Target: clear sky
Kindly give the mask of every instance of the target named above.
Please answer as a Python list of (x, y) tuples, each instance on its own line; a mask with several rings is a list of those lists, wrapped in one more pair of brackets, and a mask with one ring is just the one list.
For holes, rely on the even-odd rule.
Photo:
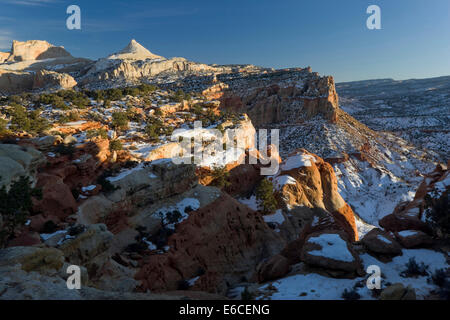
[[(118, 51), (127, 45), (130, 39), (134, 38), (154, 53), (168, 57), (179, 56), (198, 62), (223, 64), (246, 63), (275, 68), (311, 66), (318, 73), (335, 76), (336, 81), (345, 81), (380, 78), (406, 79), (450, 75), (450, 0), (444, 0), (280, 0), (276, 1), (258, 0), (129, 0), (125, 1), (77, 0), (0, 0), (0, 48), (6, 50), (10, 48), (12, 38), (23, 41), (33, 39), (46, 40), (56, 45), (63, 45), (75, 56), (97, 59)], [(82, 17), (81, 30), (67, 30), (66, 25), (66, 7), (71, 4), (80, 5)], [(367, 15), (366, 10), (371, 3), (381, 7), (381, 30), (368, 30), (366, 26)]]

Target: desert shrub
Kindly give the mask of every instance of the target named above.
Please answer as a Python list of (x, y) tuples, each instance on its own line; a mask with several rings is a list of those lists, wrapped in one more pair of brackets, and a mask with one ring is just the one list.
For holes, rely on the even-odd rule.
[(151, 93), (157, 90), (158, 88), (156, 86), (147, 84), (142, 84), (138, 86), (138, 88), (141, 94), (143, 94), (143, 95)]
[(75, 146), (72, 144), (62, 144), (62, 143), (57, 145), (53, 148), (53, 152), (62, 155), (67, 155), (71, 157), (74, 154), (75, 150)]
[(160, 108), (156, 108), (155, 111), (155, 116), (159, 117), (163, 116), (163, 113), (161, 109)]
[(159, 249), (162, 249), (167, 245), (169, 237), (174, 233), (174, 230), (167, 228), (163, 223), (163, 225), (155, 234), (151, 235), (149, 240)]
[(158, 142), (159, 140), (160, 133), (161, 129), (160, 127), (154, 124), (147, 124), (144, 130), (148, 138), (153, 142)]
[(102, 191), (105, 193), (110, 193), (118, 189), (118, 187), (116, 187), (107, 179), (110, 175), (111, 177), (111, 171), (107, 170), (106, 170), (98, 177), (96, 183), (102, 186)]
[(112, 115), (112, 126), (117, 130), (125, 130), (128, 128), (129, 120), (126, 112), (114, 112)]
[(180, 211), (176, 210), (169, 212), (166, 215), (166, 220), (168, 224), (173, 224), (178, 222), (182, 217)]
[(428, 266), (421, 262), (419, 265), (416, 261), (414, 257), (413, 257), (409, 259), (409, 260), (405, 265), (406, 269), (399, 274), (403, 277), (408, 277), (427, 276), (428, 274)]
[(89, 91), (85, 93), (91, 98), (97, 101), (100, 101), (105, 99), (105, 92), (102, 90), (97, 90), (93, 91)]
[(129, 95), (134, 97), (139, 95), (141, 93), (139, 89), (140, 88), (134, 87), (127, 87), (122, 90), (124, 96)]
[(448, 269), (438, 269), (433, 273), (429, 279), (429, 282), (434, 283), (437, 287), (438, 285), (439, 289), (438, 292), (441, 299), (449, 300), (450, 298), (450, 269), (446, 268)]
[(4, 246), (7, 240), (11, 238), (14, 234), (15, 229), (25, 223), (29, 215), (33, 205), (32, 198), (42, 199), (42, 192), (40, 189), (32, 188), (31, 183), (28, 177), (21, 177), (19, 180), (12, 183), (9, 190), (7, 191), (4, 185), (0, 190), (0, 212), (3, 222), (3, 226), (0, 232), (0, 246)]
[(108, 100), (113, 100), (111, 101), (119, 100), (123, 98), (123, 94), (121, 89), (115, 88), (114, 89), (110, 89), (106, 90), (106, 96)]
[(87, 131), (86, 136), (86, 137), (90, 139), (96, 137), (100, 137), (104, 139), (107, 139), (108, 137), (108, 133), (106, 129), (102, 128), (98, 129), (92, 129)]
[(123, 149), (123, 146), (121, 141), (119, 140), (112, 140), (111, 142), (110, 140), (109, 149), (112, 151), (119, 151)]
[(170, 100), (174, 102), (181, 102), (184, 100), (190, 100), (191, 98), (191, 96), (190, 95), (185, 93), (183, 90), (179, 89), (176, 92), (169, 96)]
[(59, 118), (59, 122), (62, 123), (64, 123), (78, 121), (80, 120), (80, 116), (78, 112), (76, 111), (71, 111), (67, 113)]
[(49, 128), (50, 126), (49, 122), (44, 118), (40, 116), (41, 111), (39, 109), (31, 111), (27, 111), (25, 107), (15, 104), (14, 104), (9, 112), (11, 119), (11, 129), (14, 131), (24, 131), (37, 134), (41, 133)]
[(103, 121), (102, 115), (101, 117), (98, 113), (90, 112), (89, 112), (87, 116), (89, 120), (102, 123)]
[(227, 171), (225, 166), (222, 167), (218, 166), (214, 167), (212, 172), (211, 175), (213, 179), (213, 185), (217, 186), (218, 188), (222, 188), (230, 186), (231, 184), (229, 181), (229, 172)]
[(278, 205), (277, 201), (274, 194), (272, 182), (267, 179), (263, 179), (258, 186), (256, 190), (256, 198), (261, 201), (262, 210), (264, 214), (268, 214), (273, 213), (276, 209)]
[(76, 236), (82, 233), (86, 230), (86, 227), (82, 225), (78, 224), (77, 225), (73, 225), (69, 227), (68, 231), (68, 235), (71, 236)]
[(447, 236), (450, 234), (450, 214), (449, 199), (450, 195), (448, 191), (446, 191), (439, 197), (436, 192), (433, 196), (427, 194), (425, 197), (425, 210), (426, 222), (430, 225), (433, 230), (437, 231), (439, 230), (442, 235)]
[(359, 300), (361, 297), (359, 293), (357, 292), (356, 288), (353, 288), (349, 290), (347, 289), (345, 289), (341, 297), (345, 300)]
[(196, 104), (191, 107), (190, 112), (191, 112), (198, 116), (202, 116), (203, 114), (203, 106), (199, 104)]
[(130, 122), (131, 121), (140, 123), (141, 122), (143, 117), (142, 114), (138, 113), (134, 107), (131, 108), (126, 111), (127, 117)]
[(8, 121), (4, 120), (5, 119), (0, 118), (0, 135), (6, 134), (8, 130), (7, 131), (7, 127)]
[(438, 269), (431, 275), (430, 280), (430, 281), (439, 287), (443, 287), (445, 284), (445, 283), (449, 281), (449, 270), (442, 269)]
[(58, 109), (67, 110), (68, 108), (62, 97), (58, 95), (53, 93), (54, 94), (43, 94), (39, 96), (38, 103), (42, 104), (51, 105), (55, 108)]
[(57, 108), (64, 109), (68, 108), (65, 102), (70, 102), (75, 106), (79, 108), (84, 108), (90, 104), (90, 100), (87, 95), (83, 92), (72, 90), (61, 90), (56, 93), (45, 94), (41, 94), (38, 100), (39, 103), (48, 104), (52, 105)]

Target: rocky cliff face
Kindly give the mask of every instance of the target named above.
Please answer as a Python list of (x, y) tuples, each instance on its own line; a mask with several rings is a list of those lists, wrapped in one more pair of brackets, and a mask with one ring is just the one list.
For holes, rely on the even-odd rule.
[[(343, 200), (338, 191), (337, 180), (333, 169), (329, 163), (325, 162), (319, 157), (304, 150), (298, 150), (290, 155), (287, 159), (281, 163), (280, 170), (273, 178), (273, 183), (278, 194), (279, 202), (283, 204), (284, 209), (290, 213), (286, 220), (290, 222), (286, 224), (287, 229), (294, 235), (300, 233), (307, 227), (319, 225), (321, 219), (328, 219), (334, 227), (328, 224), (327, 228), (333, 228), (339, 230), (344, 230), (351, 241), (358, 241), (358, 233), (354, 213), (348, 204)], [(307, 208), (311, 209), (309, 214)], [(288, 238), (296, 238), (292, 236)]]
[[(276, 72), (259, 75), (252, 77), (232, 78), (225, 75), (217, 77), (227, 85), (220, 99), (222, 108), (247, 113), (256, 127), (271, 124), (290, 124), (301, 123), (318, 115), (331, 122), (336, 122), (338, 118), (337, 111), (339, 107), (338, 96), (335, 89), (333, 77), (321, 77), (316, 73), (312, 73), (310, 69), (298, 69), (294, 70), (281, 70)], [(217, 98), (217, 92), (213, 93)]]
[(54, 58), (67, 57), (72, 56), (62, 47), (58, 47), (54, 46), (46, 41), (34, 40), (24, 42), (13, 40), (12, 47), (10, 55), (6, 61), (15, 62), (33, 60), (42, 60)]
[(36, 72), (33, 80), (33, 89), (46, 89), (63, 90), (71, 89), (77, 85), (77, 83), (74, 78), (69, 75), (65, 73), (59, 73), (51, 71), (41, 70)]

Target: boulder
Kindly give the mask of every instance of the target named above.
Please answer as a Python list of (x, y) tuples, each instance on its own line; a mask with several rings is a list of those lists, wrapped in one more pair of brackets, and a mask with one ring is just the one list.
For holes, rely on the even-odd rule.
[(32, 89), (33, 83), (33, 79), (34, 75), (30, 72), (25, 72), (8, 70), (4, 70), (0, 69), (0, 83), (1, 93), (6, 94), (18, 94)]
[(43, 173), (38, 176), (37, 187), (42, 189), (43, 199), (35, 201), (34, 210), (38, 212), (43, 212), (49, 215), (58, 217), (62, 219), (76, 212), (77, 210), (77, 204), (69, 187), (60, 176)]
[(393, 255), (391, 256), (401, 255), (402, 252), (401, 247), (397, 242), (394, 237), (390, 234), (379, 229), (375, 228), (366, 234), (361, 241), (368, 250), (374, 253), (378, 254)]
[(195, 174), (195, 165), (175, 165), (168, 159), (141, 164), (134, 168), (125, 170), (113, 177), (107, 178), (114, 187), (119, 189), (107, 195), (108, 199), (114, 202), (119, 202), (126, 199), (135, 203), (148, 204), (173, 195), (182, 193), (187, 190), (196, 185), (198, 180)]
[(425, 247), (431, 246), (433, 243), (433, 239), (428, 235), (421, 231), (415, 230), (403, 230), (405, 231), (400, 231), (395, 233), (395, 236), (402, 246), (406, 248)]
[(269, 259), (260, 263), (257, 268), (256, 273), (257, 271), (257, 278), (260, 283), (277, 279), (281, 278), (289, 272), (290, 268), (289, 260), (285, 257), (281, 255), (276, 255)]
[(71, 89), (77, 85), (76, 81), (73, 77), (68, 74), (64, 73), (60, 73), (52, 71), (40, 70), (35, 73), (33, 81), (33, 89), (43, 89), (50, 90), (48, 89), (61, 90), (66, 90)]
[(0, 144), (0, 187), (4, 186), (9, 187), (12, 181), (16, 181), (22, 176), (29, 177), (32, 182), (34, 182), (37, 171), (37, 169), (46, 163), (46, 159), (41, 152), (31, 147), (28, 147), (11, 144)]
[(45, 137), (41, 137), (33, 139), (32, 142), (39, 150), (48, 150), (54, 145), (57, 140), (56, 136), (43, 136)]
[(75, 238), (64, 242), (60, 247), (60, 249), (70, 263), (80, 265), (85, 265), (89, 271), (88, 263), (98, 256), (104, 253), (109, 247), (113, 236), (107, 229), (105, 225), (101, 224), (88, 226), (86, 230)]
[(17, 61), (40, 60), (62, 57), (70, 57), (71, 55), (62, 47), (58, 47), (54, 46), (46, 41), (36, 40), (32, 40), (23, 42), (14, 40), (12, 44), (11, 55), (9, 56), (8, 61)]
[(100, 223), (112, 210), (114, 206), (114, 202), (108, 199), (102, 194), (92, 197), (83, 202), (78, 208), (77, 215), (77, 219), (78, 223), (86, 225), (95, 224)]
[(29, 247), (12, 247), (0, 250), (0, 266), (9, 266), (17, 264), (21, 264), (21, 269), (27, 272), (33, 271), (42, 272), (47, 272), (51, 270), (58, 270), (63, 266), (64, 260), (64, 255), (60, 250), (53, 248), (45, 248), (33, 247), (27, 246)]
[(399, 283), (397, 283), (387, 287), (381, 292), (380, 296), (380, 300), (416, 300), (416, 296), (415, 291), (411, 286), (409, 286), (405, 288), (403, 284)]
[(328, 232), (327, 231), (310, 234), (307, 238), (301, 252), (302, 261), (311, 266), (320, 267), (329, 270), (341, 271), (349, 275), (354, 275), (361, 272), (362, 268), (361, 261), (345, 239), (345, 235), (342, 235), (342, 232)]

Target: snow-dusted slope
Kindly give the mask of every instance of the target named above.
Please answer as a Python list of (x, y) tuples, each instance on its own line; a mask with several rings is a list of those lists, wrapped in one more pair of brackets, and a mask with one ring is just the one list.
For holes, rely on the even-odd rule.
[(147, 49), (136, 41), (137, 40), (132, 39), (130, 42), (123, 50), (108, 57), (108, 59), (131, 59), (135, 60), (156, 59), (164, 59), (163, 57), (154, 54)]
[(375, 80), (341, 83), (336, 85), (340, 98), (341, 108), (371, 128), (378, 131), (392, 131), (419, 148), (431, 150), (442, 162), (447, 160), (450, 143), (450, 77), (439, 77), (427, 79), (396, 81), (391, 79)]
[(395, 207), (399, 202), (412, 199), (415, 191), (422, 180), (422, 174), (434, 170), (435, 163), (429, 154), (420, 150), (401, 138), (393, 134), (376, 132), (368, 128), (344, 112), (340, 111), (338, 123), (331, 123), (318, 117), (302, 124), (287, 126), (280, 126), (280, 153), (283, 157), (296, 148), (304, 148), (322, 157), (333, 165), (338, 181), (339, 193), (361, 219), (358, 224), (360, 234), (364, 235), (368, 229), (367, 223), (377, 227), (379, 219), (392, 212)]

